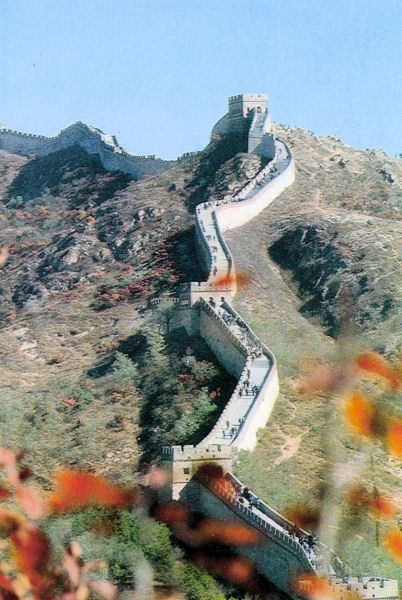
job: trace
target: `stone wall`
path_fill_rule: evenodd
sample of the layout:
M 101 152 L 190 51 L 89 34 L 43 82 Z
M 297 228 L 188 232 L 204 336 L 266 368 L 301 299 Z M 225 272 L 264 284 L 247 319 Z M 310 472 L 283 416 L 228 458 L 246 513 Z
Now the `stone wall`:
M 206 302 L 200 301 L 194 309 L 199 311 L 199 335 L 204 339 L 219 361 L 229 373 L 239 378 L 243 370 L 247 357 L 247 350 L 235 336 L 229 330 L 215 312 Z
M 231 471 L 232 465 L 231 449 L 226 446 L 211 445 L 203 448 L 186 445 L 184 446 L 162 447 L 161 465 L 173 483 L 166 492 L 165 499 L 170 499 L 177 500 L 183 497 L 183 491 L 189 484 L 201 465 L 213 463 L 221 466 L 224 472 Z
M 259 154 L 267 158 L 271 159 L 273 154 L 264 154 L 268 151 L 269 147 L 266 143 L 261 143 L 263 135 L 270 132 L 271 124 L 268 108 L 267 94 L 241 94 L 228 98 L 228 111 L 214 126 L 211 133 L 211 139 L 221 136 L 241 136 L 244 140 L 246 144 L 248 139 L 247 151 Z M 259 124 L 264 124 L 261 129 Z
M 289 149 L 282 141 L 287 156 L 277 162 L 277 166 L 275 167 L 269 163 L 261 172 L 234 197 L 232 203 L 219 206 L 215 211 L 219 224 L 221 233 L 243 225 L 255 217 L 263 210 L 285 189 L 293 183 L 295 176 L 295 170 L 294 161 Z
M 192 480 L 183 490 L 180 498 L 190 503 L 193 508 L 208 516 L 216 518 L 249 524 L 257 529 L 261 535 L 261 544 L 250 548 L 240 548 L 237 552 L 251 560 L 261 574 L 292 598 L 296 600 L 297 596 L 291 588 L 291 581 L 297 572 L 312 572 L 313 570 L 302 547 L 279 528 L 272 525 L 266 520 L 257 516 L 247 507 L 238 501 L 234 500 L 230 493 L 222 489 L 218 494 L 196 480 Z
M 257 431 L 267 423 L 279 391 L 279 384 L 275 356 L 261 342 L 258 338 L 230 305 L 224 303 L 226 309 L 235 319 L 237 323 L 242 323 L 243 329 L 247 330 L 248 338 L 261 347 L 264 354 L 268 359 L 268 365 L 263 383 L 255 397 L 250 399 L 250 404 L 245 416 L 244 421 L 234 439 L 230 441 L 230 445 L 235 449 L 253 450 L 257 442 Z M 244 345 L 240 344 L 241 350 L 246 356 L 241 373 L 237 375 L 238 381 L 232 395 L 214 426 L 207 436 L 198 445 L 203 446 L 216 443 L 220 433 L 225 427 L 225 423 L 231 420 L 231 413 L 236 412 L 241 396 L 241 390 L 244 382 L 247 378 L 247 373 L 253 362 Z M 228 334 L 219 340 L 221 347 L 226 348 L 223 358 L 229 354 L 230 345 L 241 343 L 231 332 L 227 325 L 209 305 L 201 301 L 196 304 L 199 314 L 208 313 L 214 316 L 214 320 L 219 323 L 220 329 Z M 210 348 L 215 352 L 213 342 L 209 336 L 206 340 Z M 242 363 L 238 362 L 238 370 Z M 199 328 L 201 323 L 199 319 Z
M 161 173 L 175 165 L 175 161 L 167 161 L 157 158 L 153 155 L 143 156 L 133 155 L 122 148 L 118 143 L 115 136 L 104 134 L 100 129 L 78 122 L 62 130 L 56 137 L 49 137 L 33 135 L 10 130 L 3 126 L 0 130 L 0 148 L 12 153 L 28 155 L 35 154 L 40 156 L 61 150 L 76 144 L 90 154 L 98 154 L 102 165 L 108 170 L 118 170 L 131 175 L 137 180 L 146 174 L 152 175 Z
M 220 464 L 228 477 L 236 481 L 236 489 L 241 490 L 244 485 L 231 474 L 230 457 L 231 448 L 252 450 L 257 442 L 256 431 L 267 422 L 279 390 L 275 357 L 260 341 L 230 305 L 229 301 L 236 291 L 235 269 L 231 255 L 222 237 L 224 231 L 243 225 L 256 216 L 274 200 L 285 188 L 293 183 L 295 175 L 293 158 L 287 146 L 264 131 L 268 126 L 265 115 L 254 113 L 252 119 L 252 134 L 248 140 L 258 154 L 258 144 L 266 145 L 260 150 L 262 156 L 272 155 L 272 160 L 233 198 L 224 202 L 206 202 L 197 207 L 197 249 L 207 277 L 207 282 L 194 282 L 189 286 L 190 308 L 182 315 L 187 328 L 203 337 L 222 365 L 239 380 L 237 386 L 214 427 L 196 447 L 189 446 L 163 449 L 162 463 L 170 472 L 172 483 L 168 492 L 175 499 L 179 498 L 189 503 L 192 508 L 215 518 L 244 522 L 259 530 L 263 540 L 259 546 L 237 550 L 252 560 L 258 571 L 294 600 L 298 598 L 292 587 L 292 580 L 297 573 L 317 573 L 326 575 L 334 588 L 334 595 L 341 599 L 350 590 L 356 590 L 363 599 L 398 599 L 398 586 L 396 581 L 382 578 L 337 578 L 336 573 L 343 571 L 343 565 L 331 549 L 318 542 L 314 551 L 309 549 L 309 557 L 299 538 L 292 536 L 289 531 L 290 523 L 273 509 L 261 501 L 255 506 L 243 504 L 228 481 L 202 481 L 195 475 L 200 464 L 206 461 Z M 263 377 L 257 393 L 242 395 L 240 390 L 256 363 Z M 229 99 L 232 106 L 232 117 L 244 120 L 244 95 Z M 216 289 L 214 278 L 227 274 L 227 289 Z M 243 415 L 235 432 L 231 431 L 228 439 L 225 430 L 239 415 Z M 218 121 L 217 129 L 231 126 L 228 118 Z M 307 580 L 306 595 L 309 592 Z

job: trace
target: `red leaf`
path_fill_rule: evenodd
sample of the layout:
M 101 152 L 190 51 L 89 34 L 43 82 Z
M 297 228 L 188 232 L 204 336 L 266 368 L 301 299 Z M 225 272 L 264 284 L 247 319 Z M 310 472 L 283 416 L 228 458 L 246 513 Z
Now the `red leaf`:
M 137 492 L 119 487 L 110 483 L 103 478 L 94 474 L 63 468 L 57 473 L 55 479 L 56 487 L 55 494 L 51 495 L 49 499 L 49 508 L 52 513 L 80 509 L 85 506 L 98 505 L 108 507 L 118 507 L 129 506 L 134 504 L 138 496 Z
M 158 520 L 168 524 L 169 525 L 174 525 L 178 523 L 186 523 L 189 513 L 188 509 L 179 502 L 172 501 L 159 505 L 155 510 L 153 516 Z
M 198 530 L 204 542 L 215 541 L 231 546 L 245 546 L 256 545 L 261 542 L 261 537 L 259 533 L 256 529 L 237 523 L 220 521 L 215 519 L 205 519 L 199 525 Z
M 355 362 L 360 369 L 372 376 L 379 377 L 386 380 L 392 389 L 396 391 L 400 384 L 400 379 L 399 375 L 387 361 L 383 359 L 380 355 L 373 352 L 369 352 L 358 356 Z
M 387 444 L 390 451 L 394 454 L 398 456 L 402 456 L 402 420 L 394 420 L 389 423 L 386 436 L 387 440 Z
M 202 552 L 198 552 L 195 556 L 195 560 L 207 568 L 213 573 L 220 576 L 237 585 L 248 588 L 254 583 L 253 581 L 255 573 L 255 569 L 250 561 L 241 557 L 222 558 L 220 559 L 215 556 L 211 556 Z
M 46 574 L 50 552 L 50 547 L 47 539 L 36 527 L 29 523 L 22 523 L 15 532 L 10 535 L 10 539 L 15 549 L 15 557 L 17 566 L 28 578 L 33 590 L 43 594 L 52 585 Z
M 373 407 L 367 398 L 363 394 L 358 391 L 351 391 L 346 396 L 344 402 L 344 416 L 347 424 L 351 427 L 353 431 L 363 436 L 372 436 L 373 434 L 374 416 L 375 412 Z
M 394 560 L 402 565 L 402 532 L 396 529 L 392 529 L 384 536 L 383 543 L 387 550 L 392 556 Z
M 319 511 L 306 506 L 294 506 L 288 508 L 285 512 L 286 517 L 293 523 L 299 527 L 309 530 L 309 531 L 314 529 L 318 526 L 320 517 Z

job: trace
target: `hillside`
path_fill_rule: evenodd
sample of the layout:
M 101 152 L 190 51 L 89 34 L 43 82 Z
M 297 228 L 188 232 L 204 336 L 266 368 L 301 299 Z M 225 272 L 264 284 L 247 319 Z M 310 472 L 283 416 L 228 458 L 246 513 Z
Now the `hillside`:
M 11 255 L 1 274 L 1 307 L 0 376 L 5 400 L 0 419 L 2 435 L 14 445 L 25 445 L 45 483 L 50 468 L 60 460 L 119 474 L 120 479 L 131 480 L 137 472 L 153 424 L 145 419 L 147 386 L 121 357 L 128 356 L 147 373 L 146 352 L 157 352 L 162 365 L 166 351 L 150 325 L 158 316 L 149 302 L 173 291 L 179 282 L 201 279 L 193 245 L 194 206 L 209 197 L 220 198 L 233 194 L 263 166 L 255 155 L 237 154 L 223 142 L 214 142 L 198 155 L 159 176 L 146 176 L 138 182 L 118 172 L 107 172 L 96 158 L 74 147 L 39 158 L 27 158 L 0 151 L 0 228 L 2 244 L 7 244 Z M 327 466 L 323 444 L 327 423 L 326 399 L 319 397 L 301 402 L 294 383 L 314 356 L 333 356 L 335 339 L 346 331 L 355 347 L 369 345 L 395 360 L 398 350 L 400 270 L 400 238 L 398 222 L 402 190 L 402 161 L 374 151 L 360 152 L 342 144 L 336 137 L 319 138 L 308 132 L 276 125 L 276 134 L 290 145 L 296 162 L 296 182 L 253 222 L 226 235 L 237 268 L 251 275 L 250 285 L 240 291 L 233 304 L 277 357 L 282 388 L 271 422 L 263 431 L 256 452 L 241 456 L 238 467 L 243 480 L 278 509 L 295 500 L 318 502 Z M 390 492 L 399 486 L 397 464 L 376 450 L 376 480 Z M 172 420 L 187 414 L 195 387 L 170 388 L 171 397 L 180 396 Z M 194 370 L 183 368 L 183 347 L 177 355 L 177 373 L 201 385 Z M 188 354 L 196 360 L 214 362 L 193 341 Z M 158 422 L 158 437 L 153 440 L 155 447 L 173 433 Z M 113 365 L 117 350 L 120 362 Z

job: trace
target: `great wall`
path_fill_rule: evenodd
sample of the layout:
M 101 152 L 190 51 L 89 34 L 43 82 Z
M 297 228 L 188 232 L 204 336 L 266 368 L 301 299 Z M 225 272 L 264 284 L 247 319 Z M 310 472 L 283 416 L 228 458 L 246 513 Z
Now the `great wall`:
M 252 502 L 245 502 L 241 492 L 247 487 L 232 474 L 232 457 L 237 450 L 252 450 L 257 442 L 256 431 L 267 423 L 279 392 L 278 374 L 274 355 L 258 338 L 229 303 L 236 292 L 235 263 L 223 238 L 224 232 L 242 225 L 255 217 L 264 209 L 287 187 L 293 184 L 295 176 L 294 160 L 288 146 L 270 133 L 270 121 L 266 95 L 244 95 L 229 98 L 229 112 L 217 122 L 212 131 L 212 137 L 230 134 L 247 135 L 248 151 L 268 159 L 267 165 L 233 197 L 225 201 L 205 202 L 196 207 L 196 231 L 198 256 L 205 273 L 206 281 L 189 283 L 187 291 L 182 293 L 180 323 L 184 325 L 188 333 L 197 334 L 203 338 L 223 366 L 238 379 L 235 390 L 213 428 L 198 445 L 165 447 L 162 451 L 162 464 L 171 477 L 170 499 L 184 501 L 206 515 L 245 522 L 259 530 L 266 542 L 251 549 L 243 549 L 241 553 L 252 560 L 258 571 L 290 598 L 298 598 L 292 583 L 296 574 L 305 573 L 326 576 L 341 600 L 350 591 L 357 592 L 361 598 L 398 599 L 398 581 L 376 576 L 351 577 L 334 551 L 318 540 L 312 545 L 306 544 L 307 534 L 252 494 Z M 227 483 L 201 480 L 195 475 L 201 464 L 210 462 L 221 465 Z M 310 585 L 306 582 L 303 591 L 308 595 Z
M 168 161 L 157 158 L 153 155 L 145 156 L 133 155 L 122 148 L 114 135 L 106 135 L 99 129 L 85 124 L 80 121 L 62 130 L 56 137 L 47 137 L 40 135 L 27 134 L 9 129 L 4 125 L 0 125 L 0 149 L 4 149 L 12 153 L 41 156 L 67 148 L 73 145 L 78 145 L 90 154 L 97 154 L 104 168 L 108 170 L 118 170 L 128 174 L 139 180 L 145 174 L 153 175 L 162 173 L 173 166 L 176 161 Z M 178 160 L 187 158 L 184 154 Z
M 397 581 L 378 576 L 351 577 L 333 550 L 318 540 L 313 544 L 306 544 L 308 534 L 293 524 L 264 502 L 251 495 L 252 501 L 244 501 L 241 493 L 245 486 L 232 474 L 232 458 L 239 449 L 252 450 L 257 442 L 256 431 L 267 423 L 279 391 L 278 374 L 274 355 L 258 338 L 231 305 L 231 299 L 236 293 L 235 264 L 223 237 L 225 231 L 241 226 L 258 215 L 295 180 L 295 167 L 292 155 L 286 144 L 272 135 L 266 94 L 243 94 L 229 98 L 229 110 L 212 129 L 212 138 L 232 135 L 243 136 L 247 142 L 247 150 L 264 158 L 267 165 L 232 198 L 215 202 L 207 201 L 196 207 L 196 236 L 198 256 L 205 273 L 205 281 L 189 283 L 181 293 L 176 324 L 185 327 L 188 333 L 201 335 L 223 366 L 239 380 L 229 401 L 209 434 L 196 446 L 163 447 L 161 464 L 170 473 L 171 483 L 164 497 L 186 502 L 194 509 L 210 516 L 244 522 L 260 531 L 264 543 L 245 549 L 240 552 L 251 559 L 259 572 L 290 598 L 299 599 L 291 582 L 298 573 L 325 575 L 341 600 L 351 591 L 357 592 L 362 599 L 395 600 L 399 598 Z M 22 134 L 0 126 L 0 147 L 14 153 L 43 155 L 77 144 L 90 153 L 98 154 L 105 169 L 124 171 L 139 179 L 142 175 L 161 173 L 173 166 L 176 161 L 163 161 L 152 156 L 134 156 L 121 148 L 114 137 L 79 122 L 62 131 L 54 138 Z M 225 474 L 225 483 L 196 478 L 198 467 L 206 462 L 220 464 Z M 181 160 L 189 158 L 194 153 L 187 153 Z M 309 591 L 306 581 L 305 594 Z

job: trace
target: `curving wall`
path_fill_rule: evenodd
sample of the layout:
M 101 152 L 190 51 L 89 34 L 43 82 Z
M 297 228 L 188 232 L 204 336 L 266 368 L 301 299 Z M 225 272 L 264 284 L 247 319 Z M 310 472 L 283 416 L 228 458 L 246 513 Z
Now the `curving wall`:
M 207 436 L 196 446 L 166 448 L 162 449 L 162 464 L 172 475 L 171 498 L 184 500 L 197 510 L 215 517 L 245 522 L 259 530 L 265 540 L 259 547 L 238 550 L 251 559 L 261 573 L 294 600 L 298 599 L 290 582 L 297 572 L 326 574 L 340 599 L 347 590 L 357 591 L 362 598 L 391 599 L 398 600 L 398 585 L 396 581 L 382 578 L 353 578 L 347 576 L 341 561 L 331 549 L 317 541 L 313 551 L 302 542 L 307 533 L 288 522 L 285 518 L 263 502 L 245 504 L 238 493 L 233 493 L 233 481 L 238 491 L 245 487 L 231 472 L 230 449 L 253 449 L 257 441 L 256 431 L 267 423 L 279 391 L 278 377 L 275 357 L 231 306 L 230 300 L 236 293 L 235 266 L 222 234 L 226 231 L 243 225 L 256 216 L 295 180 L 295 167 L 288 145 L 263 132 L 267 118 L 255 112 L 248 136 L 254 151 L 259 154 L 259 144 L 273 144 L 273 149 L 265 149 L 265 155 L 272 154 L 272 160 L 230 200 L 204 203 L 196 208 L 196 240 L 198 253 L 207 281 L 190 283 L 189 300 L 191 308 L 182 312 L 182 323 L 190 333 L 199 333 L 226 369 L 238 378 L 236 388 L 216 423 Z M 200 481 L 196 475 L 199 465 L 210 460 L 221 465 L 230 486 L 216 481 Z M 227 114 L 214 128 L 213 133 L 223 132 L 227 122 Z
M 137 180 L 146 174 L 159 174 L 172 167 L 176 161 L 168 161 L 157 158 L 153 155 L 143 156 L 134 155 L 126 151 L 119 145 L 115 136 L 104 134 L 100 129 L 78 122 L 62 130 L 56 137 L 48 137 L 23 133 L 11 130 L 3 126 L 0 127 L 0 148 L 12 153 L 28 155 L 35 154 L 40 156 L 61 150 L 76 144 L 89 153 L 98 155 L 103 166 L 109 170 L 118 170 L 131 175 Z M 192 153 L 180 157 L 181 161 L 191 157 Z

